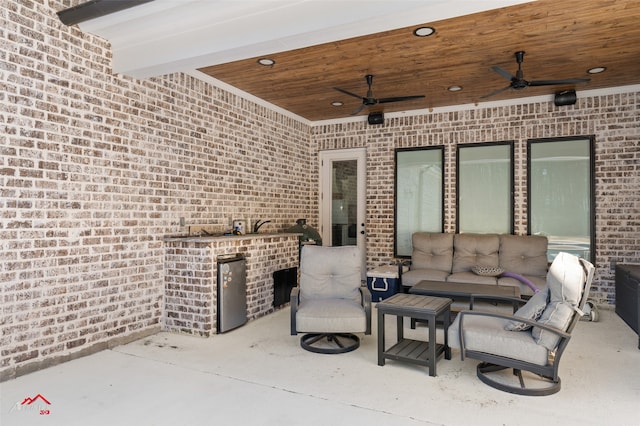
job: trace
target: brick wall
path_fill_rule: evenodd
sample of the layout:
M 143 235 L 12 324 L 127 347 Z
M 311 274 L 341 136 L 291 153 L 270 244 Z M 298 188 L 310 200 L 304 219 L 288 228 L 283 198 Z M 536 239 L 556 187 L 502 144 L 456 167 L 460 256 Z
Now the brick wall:
M 455 143 L 516 140 L 516 233 L 526 233 L 526 186 L 523 173 L 527 138 L 596 134 L 597 186 L 597 274 L 595 288 L 613 302 L 613 263 L 640 260 L 638 93 L 582 98 L 575 107 L 554 108 L 549 102 L 389 119 L 382 127 L 359 123 L 313 126 L 294 120 L 181 73 L 139 81 L 111 73 L 111 55 L 107 42 L 61 24 L 54 12 L 77 4 L 80 0 L 19 0 L 2 2 L 0 9 L 0 319 L 0 380 L 155 332 L 160 328 L 163 306 L 164 235 L 182 232 L 180 216 L 189 224 L 211 224 L 221 229 L 228 227 L 230 218 L 273 219 L 263 230 L 276 232 L 292 225 L 300 216 L 318 222 L 318 149 L 368 147 L 367 245 L 369 267 L 390 259 L 393 252 L 393 148 L 446 144 L 446 230 L 453 231 L 455 220 Z
M 261 231 L 278 231 L 293 225 L 298 217 L 311 217 L 309 161 L 309 126 L 180 73 L 141 81 L 110 73 L 110 47 L 105 41 L 61 24 L 55 12 L 73 4 L 51 0 L 3 1 L 0 10 L 0 304 L 0 380 L 158 331 L 163 308 L 164 235 L 183 232 L 178 219 L 183 216 L 188 224 L 211 224 L 222 229 L 230 227 L 230 218 L 272 219 Z
M 394 203 L 394 148 L 445 145 L 445 232 L 455 232 L 455 206 L 456 194 L 455 169 L 457 144 L 514 140 L 515 182 L 515 200 L 514 213 L 516 234 L 526 234 L 527 219 L 526 148 L 527 139 L 587 135 L 596 135 L 596 275 L 592 290 L 597 300 L 614 303 L 614 264 L 620 262 L 640 262 L 640 150 L 640 92 L 587 97 L 580 96 L 575 106 L 555 107 L 551 101 L 513 106 L 478 108 L 408 117 L 387 118 L 383 125 L 370 126 L 365 122 L 314 126 L 312 143 L 314 151 L 329 149 L 367 147 L 367 256 L 369 268 L 388 261 L 393 257 Z

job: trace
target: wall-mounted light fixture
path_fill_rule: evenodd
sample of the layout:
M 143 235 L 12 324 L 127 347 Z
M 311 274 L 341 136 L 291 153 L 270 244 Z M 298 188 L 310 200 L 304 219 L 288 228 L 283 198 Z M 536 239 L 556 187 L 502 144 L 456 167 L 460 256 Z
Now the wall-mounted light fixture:
M 373 112 L 368 115 L 368 122 L 370 125 L 383 124 L 384 122 L 384 116 L 383 112 Z
M 554 99 L 554 103 L 556 106 L 575 105 L 577 98 L 575 90 L 567 90 L 569 91 L 564 91 L 556 93 Z

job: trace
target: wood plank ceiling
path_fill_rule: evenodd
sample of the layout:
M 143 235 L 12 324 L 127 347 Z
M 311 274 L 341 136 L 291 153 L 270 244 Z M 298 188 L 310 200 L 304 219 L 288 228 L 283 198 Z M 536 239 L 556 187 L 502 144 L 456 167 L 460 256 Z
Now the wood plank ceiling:
M 426 95 L 423 99 L 377 105 L 365 108 L 358 113 L 403 111 L 550 94 L 569 89 L 586 90 L 640 84 L 640 1 L 540 0 L 533 2 L 450 19 L 423 23 L 437 31 L 429 37 L 416 37 L 413 33 L 415 26 L 269 55 L 276 63 L 271 66 L 261 66 L 257 57 L 199 69 L 206 74 L 312 121 L 349 117 L 362 101 L 333 89 L 338 87 L 362 96 L 367 92 L 365 74 L 374 74 L 373 95 L 378 98 L 412 95 Z M 516 51 L 526 51 L 522 67 L 526 81 L 577 78 L 591 78 L 590 82 L 507 90 L 484 100 L 482 96 L 509 85 L 510 81 L 492 70 L 491 66 L 497 66 L 512 74 L 516 73 L 517 65 L 514 55 Z M 595 67 L 607 67 L 605 72 L 590 75 L 587 70 Z M 462 90 L 455 92 L 447 90 L 452 86 L 461 86 Z M 334 101 L 343 102 L 342 106 L 331 106 Z

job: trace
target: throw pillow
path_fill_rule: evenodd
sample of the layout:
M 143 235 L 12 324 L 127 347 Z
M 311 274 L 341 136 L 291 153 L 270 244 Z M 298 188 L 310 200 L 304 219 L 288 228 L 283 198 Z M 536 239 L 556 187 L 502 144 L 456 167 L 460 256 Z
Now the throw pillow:
M 489 276 L 494 277 L 499 275 L 503 273 L 504 271 L 502 268 L 498 267 L 493 267 L 477 265 L 472 267 L 472 272 L 473 272 L 478 275 L 483 276 Z
M 539 323 L 549 325 L 566 332 L 566 330 L 574 313 L 574 308 L 569 304 L 562 302 L 555 302 L 551 301 L 538 321 Z M 537 344 L 541 345 L 551 351 L 554 351 L 561 337 L 551 332 L 542 329 L 538 327 L 533 327 L 532 336 Z
M 533 295 L 526 304 L 519 308 L 513 315 L 516 317 L 533 320 L 538 320 L 544 312 L 548 302 L 549 291 L 545 289 Z M 510 320 L 505 326 L 505 330 L 512 331 L 523 331 L 528 330 L 532 327 L 528 324 L 514 320 Z

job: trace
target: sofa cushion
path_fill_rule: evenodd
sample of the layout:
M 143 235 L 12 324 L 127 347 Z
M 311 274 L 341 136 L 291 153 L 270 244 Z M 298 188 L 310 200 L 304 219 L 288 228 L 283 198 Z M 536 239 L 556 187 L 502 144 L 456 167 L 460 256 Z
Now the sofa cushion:
M 479 265 L 489 267 L 499 267 L 499 252 L 500 242 L 498 234 L 455 234 L 453 245 L 454 251 L 452 273 L 471 271 L 473 267 Z
M 456 282 L 460 283 L 479 284 L 497 285 L 497 277 L 478 275 L 470 271 L 466 271 L 464 272 L 459 272 L 450 274 L 447 278 L 447 282 L 456 283 Z
M 412 245 L 413 245 L 411 269 L 432 269 L 450 273 L 453 259 L 453 234 L 449 233 L 437 233 L 417 232 L 412 235 Z
M 402 286 L 411 286 L 415 285 L 419 282 L 424 280 L 433 281 L 446 281 L 447 277 L 449 276 L 449 272 L 433 269 L 414 269 L 409 271 L 402 274 Z
M 523 236 L 504 234 L 499 235 L 500 242 L 499 253 L 500 265 L 505 271 L 525 275 L 538 276 L 545 277 L 548 265 L 547 254 L 548 241 L 546 236 L 528 235 Z

